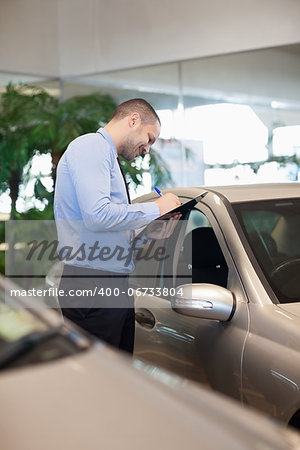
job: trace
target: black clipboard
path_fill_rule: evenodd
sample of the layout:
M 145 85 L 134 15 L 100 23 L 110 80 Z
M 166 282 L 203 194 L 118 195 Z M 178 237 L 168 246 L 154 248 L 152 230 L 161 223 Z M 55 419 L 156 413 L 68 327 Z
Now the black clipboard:
M 167 220 L 171 217 L 179 213 L 183 215 L 190 211 L 193 207 L 207 195 L 208 191 L 204 191 L 198 196 L 174 209 L 163 215 L 154 220 Z

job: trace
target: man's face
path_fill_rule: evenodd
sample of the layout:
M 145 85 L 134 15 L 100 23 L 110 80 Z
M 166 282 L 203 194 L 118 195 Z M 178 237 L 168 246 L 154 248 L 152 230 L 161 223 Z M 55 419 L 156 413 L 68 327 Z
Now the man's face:
M 144 123 L 140 121 L 133 127 L 132 127 L 123 142 L 120 149 L 120 153 L 126 160 L 131 161 L 135 158 L 140 155 L 149 153 L 150 146 L 154 144 L 160 133 L 160 126 L 158 121 L 151 123 Z

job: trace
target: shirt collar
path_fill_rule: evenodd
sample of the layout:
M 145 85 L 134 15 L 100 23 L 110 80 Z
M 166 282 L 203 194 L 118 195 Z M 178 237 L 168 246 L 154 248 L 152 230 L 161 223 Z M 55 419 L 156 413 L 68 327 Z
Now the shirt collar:
M 96 131 L 99 133 L 108 141 L 111 147 L 112 147 L 116 154 L 118 157 L 117 150 L 116 146 L 112 138 L 108 132 L 103 128 L 100 128 Z

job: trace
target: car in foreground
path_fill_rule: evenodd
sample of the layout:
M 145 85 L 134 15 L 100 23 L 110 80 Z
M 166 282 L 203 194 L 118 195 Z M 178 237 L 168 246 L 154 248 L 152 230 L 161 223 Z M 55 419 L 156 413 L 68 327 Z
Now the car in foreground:
M 137 361 L 132 366 L 132 360 L 100 342 L 91 338 L 69 323 L 63 323 L 58 313 L 33 306 L 32 299 L 28 302 L 25 297 L 19 299 L 10 297 L 10 291 L 17 287 L 0 275 L 0 381 L 1 415 L 0 420 L 1 448 L 13 450 L 51 450 L 56 448 L 67 450 L 89 449 L 126 450 L 162 448 L 171 449 L 204 449 L 219 448 L 231 450 L 267 449 L 271 450 L 300 449 L 300 439 L 299 435 L 254 413 L 245 410 L 230 400 L 204 390 L 192 383 Z
M 147 361 L 215 389 L 286 423 L 300 428 L 300 183 L 295 183 L 171 189 L 184 203 L 196 198 L 194 205 L 184 212 L 172 235 L 158 242 L 167 250 L 168 258 L 151 265 L 151 277 L 140 276 L 146 273 L 141 256 L 131 277 L 131 286 L 135 290 L 136 320 L 135 358 Z M 136 199 L 137 202 L 153 201 L 158 195 L 154 193 Z M 146 242 L 142 250 L 145 254 L 150 243 Z

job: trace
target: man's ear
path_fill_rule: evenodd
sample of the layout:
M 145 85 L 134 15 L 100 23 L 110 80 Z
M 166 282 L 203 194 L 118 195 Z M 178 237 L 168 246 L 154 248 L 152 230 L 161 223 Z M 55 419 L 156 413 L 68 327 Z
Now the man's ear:
M 137 112 L 135 112 L 131 114 L 128 118 L 128 123 L 130 128 L 131 128 L 135 126 L 139 123 L 140 119 L 140 114 Z

